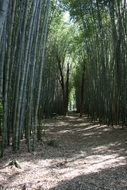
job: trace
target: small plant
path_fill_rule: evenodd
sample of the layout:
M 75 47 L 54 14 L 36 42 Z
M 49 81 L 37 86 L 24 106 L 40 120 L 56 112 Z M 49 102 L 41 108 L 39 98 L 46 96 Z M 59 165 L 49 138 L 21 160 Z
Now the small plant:
M 17 168 L 21 169 L 21 167 L 18 162 L 14 159 L 15 160 L 10 161 L 8 165 L 9 166 L 15 166 Z

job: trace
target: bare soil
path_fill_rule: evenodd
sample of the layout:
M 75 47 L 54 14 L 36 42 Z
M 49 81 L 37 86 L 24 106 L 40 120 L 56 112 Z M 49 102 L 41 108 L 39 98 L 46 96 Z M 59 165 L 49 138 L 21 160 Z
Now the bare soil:
M 4 158 L 0 160 L 0 190 L 33 190 L 31 189 L 42 190 L 127 190 L 127 129 L 122 130 L 118 127 L 113 128 L 109 126 L 90 123 L 84 116 L 81 120 L 77 115 L 70 115 L 66 117 L 59 117 L 55 119 L 45 120 L 42 133 L 43 135 L 43 141 L 37 144 L 36 152 L 28 153 L 27 151 L 26 144 L 22 141 L 20 150 L 17 154 L 12 154 L 11 147 L 6 150 Z M 14 159 L 17 161 L 21 168 L 22 169 L 7 164 Z

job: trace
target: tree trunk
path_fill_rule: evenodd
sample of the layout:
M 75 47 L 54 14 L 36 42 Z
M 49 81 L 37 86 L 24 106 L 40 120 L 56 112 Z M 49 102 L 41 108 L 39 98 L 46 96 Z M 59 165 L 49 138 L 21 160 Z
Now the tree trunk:
M 6 18 L 7 15 L 9 2 L 11 0 L 1 0 L 0 9 L 0 42 L 1 40 L 1 39 L 3 31 L 4 25 Z
M 85 70 L 84 68 L 82 72 L 81 85 L 81 90 L 80 94 L 81 92 L 80 97 L 81 97 L 80 102 L 80 116 L 81 118 L 83 114 L 84 100 L 84 80 L 85 74 Z

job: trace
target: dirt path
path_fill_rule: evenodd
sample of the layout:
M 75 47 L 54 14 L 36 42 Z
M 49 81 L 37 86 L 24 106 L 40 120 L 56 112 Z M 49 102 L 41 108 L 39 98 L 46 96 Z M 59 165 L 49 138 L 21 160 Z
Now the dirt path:
M 97 124 L 93 124 L 88 122 L 86 118 L 81 119 L 76 116 L 61 117 L 57 119 L 47 120 L 45 122 L 43 138 L 43 142 L 37 145 L 37 151 L 33 153 L 28 153 L 24 148 L 24 143 L 22 143 L 22 147 L 20 151 L 15 155 L 10 154 L 11 150 L 9 148 L 5 154 L 4 159 L 0 160 L 0 190 L 4 189 L 23 190 L 27 189 L 54 190 L 127 190 L 127 130 L 115 129 L 105 126 L 101 126 Z M 19 162 L 21 169 L 19 169 L 13 166 L 7 166 L 7 163 L 14 158 Z

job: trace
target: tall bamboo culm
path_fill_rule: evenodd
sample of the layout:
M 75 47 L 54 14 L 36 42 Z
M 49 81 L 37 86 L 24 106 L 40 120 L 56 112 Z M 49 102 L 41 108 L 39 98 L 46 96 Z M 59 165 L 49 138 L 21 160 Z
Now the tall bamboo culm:
M 42 79 L 42 75 L 44 62 L 45 52 L 48 30 L 48 16 L 50 4 L 50 0 L 21 0 L 9 1 L 4 1 L 2 6 L 4 13 L 0 19 L 0 42 L 1 40 L 0 49 L 0 88 L 0 103 L 3 108 L 3 120 L 0 124 L 0 134 L 1 144 L 0 148 L 5 149 L 7 145 L 12 145 L 13 150 L 16 152 L 20 147 L 20 141 L 23 137 L 26 139 L 28 146 L 28 150 L 31 151 L 34 146 L 35 142 L 37 138 L 38 122 L 38 113 L 40 98 Z

